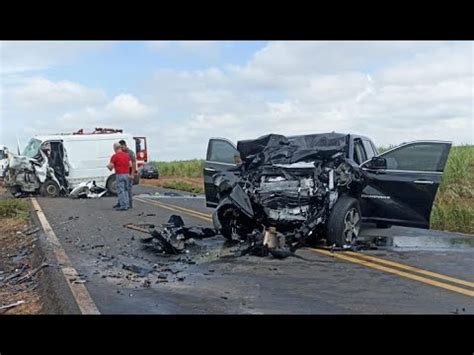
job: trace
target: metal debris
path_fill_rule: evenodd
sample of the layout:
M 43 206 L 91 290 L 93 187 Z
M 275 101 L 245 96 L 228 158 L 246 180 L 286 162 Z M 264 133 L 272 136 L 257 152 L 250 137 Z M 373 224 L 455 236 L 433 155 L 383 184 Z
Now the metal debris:
M 69 197 L 74 199 L 79 198 L 99 198 L 105 195 L 108 191 L 106 187 L 97 185 L 95 181 L 82 182 L 69 193 Z
M 21 301 L 18 301 L 14 303 L 6 305 L 0 306 L 0 310 L 9 309 L 20 305 L 25 303 L 25 301 L 23 300 L 19 300 Z
M 146 276 L 151 272 L 154 270 L 152 269 L 145 268 L 134 264 L 122 264 L 122 268 L 125 270 L 127 270 L 137 274 L 141 277 L 145 277 Z
M 171 255 L 175 255 L 185 252 L 187 246 L 194 245 L 196 239 L 210 238 L 216 235 L 216 233 L 212 228 L 194 227 L 186 227 L 182 218 L 177 215 L 171 215 L 167 223 L 163 224 L 157 228 L 152 224 L 127 224 L 123 226 L 136 231 L 138 231 L 152 235 L 151 237 L 140 239 L 142 243 L 160 253 Z

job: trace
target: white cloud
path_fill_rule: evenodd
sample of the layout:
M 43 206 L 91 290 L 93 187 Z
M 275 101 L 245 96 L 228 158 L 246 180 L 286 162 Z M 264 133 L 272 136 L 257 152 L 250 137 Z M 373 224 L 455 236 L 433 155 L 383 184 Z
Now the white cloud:
M 148 107 L 140 102 L 137 98 L 132 95 L 128 94 L 120 94 L 113 99 L 105 108 L 105 112 L 112 116 L 116 115 L 121 116 L 132 119 L 140 119 L 145 117 L 153 111 Z
M 70 81 L 60 81 L 54 82 L 42 77 L 33 77 L 22 80 L 12 87 L 8 87 L 5 94 L 8 100 L 11 100 L 13 105 L 19 107 L 23 110 L 31 109 L 36 110 L 45 110 L 52 107 L 65 109 L 73 107 L 80 107 L 86 105 L 93 105 L 105 101 L 106 95 L 104 91 L 96 89 L 92 89 Z
M 120 128 L 134 131 L 137 125 L 142 125 L 149 124 L 157 110 L 142 103 L 139 99 L 132 95 L 128 94 L 119 94 L 108 103 L 104 105 L 94 107 L 90 106 L 80 110 L 64 113 L 58 120 L 58 125 L 62 127 L 67 127 L 71 129 L 78 129 L 87 126 L 99 127 L 104 125 L 113 126 L 112 128 Z
M 182 118 L 166 126 L 166 133 L 160 141 L 160 156 L 165 159 L 204 156 L 207 140 L 212 136 L 222 136 L 236 140 L 255 137 L 265 133 L 298 134 L 328 131 L 352 132 L 370 135 L 377 144 L 394 144 L 413 139 L 441 139 L 452 140 L 456 143 L 474 143 L 473 120 L 473 92 L 472 43 L 453 42 L 275 42 L 258 51 L 244 66 L 231 66 L 195 71 L 162 71 L 155 74 L 154 100 L 162 102 L 167 110 L 179 110 Z M 173 144 L 177 138 L 182 144 Z
M 472 42 L 271 42 L 256 53 L 243 65 L 228 65 L 215 60 L 209 68 L 200 70 L 160 69 L 150 75 L 150 80 L 141 88 L 109 98 L 102 91 L 67 81 L 52 82 L 46 78 L 27 79 L 16 85 L 3 85 L 3 91 L 10 93 L 12 88 L 18 89 L 16 98 L 24 104 L 12 106 L 13 100 L 8 99 L 8 111 L 32 113 L 25 108 L 35 107 L 37 111 L 54 118 L 59 131 L 99 126 L 109 126 L 148 136 L 152 159 L 178 159 L 204 157 L 208 138 L 220 135 L 234 140 L 252 138 L 271 132 L 290 135 L 329 131 L 351 132 L 369 135 L 378 144 L 394 144 L 415 139 L 441 139 L 452 140 L 456 143 L 474 143 L 473 121 L 474 79 Z M 217 42 L 153 42 L 146 44 L 155 56 L 169 56 L 193 61 L 220 49 Z M 34 126 L 43 129 L 38 121 Z M 12 79 L 10 74 L 5 82 Z

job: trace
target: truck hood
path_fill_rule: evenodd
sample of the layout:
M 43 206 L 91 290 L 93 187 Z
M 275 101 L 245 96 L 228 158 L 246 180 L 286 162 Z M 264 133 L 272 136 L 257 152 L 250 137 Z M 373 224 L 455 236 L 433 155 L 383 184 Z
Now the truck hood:
M 266 135 L 256 139 L 240 141 L 237 144 L 237 148 L 240 153 L 244 165 L 247 171 L 262 165 L 289 164 L 300 162 L 319 160 L 325 160 L 337 153 L 346 151 L 348 134 L 332 133 L 325 133 L 323 134 L 316 134 L 288 137 L 282 135 L 272 134 Z

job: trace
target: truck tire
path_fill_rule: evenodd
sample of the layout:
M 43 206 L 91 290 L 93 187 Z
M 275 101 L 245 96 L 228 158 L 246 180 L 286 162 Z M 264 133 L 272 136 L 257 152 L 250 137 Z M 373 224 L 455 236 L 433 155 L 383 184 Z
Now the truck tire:
M 116 178 L 115 174 L 114 174 L 110 176 L 107 181 L 106 186 L 107 189 L 111 195 L 117 195 L 117 191 Z
M 40 188 L 40 192 L 41 196 L 46 197 L 55 197 L 59 196 L 60 190 L 59 186 L 58 185 L 55 181 L 51 180 L 46 180 L 45 182 L 41 184 Z
M 326 237 L 328 245 L 335 245 L 338 247 L 351 244 L 354 240 L 359 235 L 361 222 L 361 209 L 358 201 L 354 198 L 344 195 L 338 199 L 331 212 L 328 220 Z

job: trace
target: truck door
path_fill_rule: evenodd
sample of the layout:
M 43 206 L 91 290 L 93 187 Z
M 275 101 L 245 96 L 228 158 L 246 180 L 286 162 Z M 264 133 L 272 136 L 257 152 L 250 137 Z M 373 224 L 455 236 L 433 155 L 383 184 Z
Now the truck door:
M 236 157 L 240 157 L 240 155 L 234 144 L 228 140 L 223 138 L 213 138 L 209 140 L 205 162 L 203 171 L 206 200 L 206 205 L 209 207 L 215 207 L 218 203 L 217 191 L 213 183 L 212 177 L 217 173 L 223 171 L 236 169 L 237 166 L 236 161 Z
M 364 189 L 361 196 L 361 204 L 363 219 L 369 222 L 383 222 L 388 224 L 408 226 L 423 228 L 429 228 L 431 210 L 442 176 L 451 145 L 451 142 L 431 141 L 418 141 L 404 144 L 379 155 L 361 165 L 369 180 L 368 184 Z

